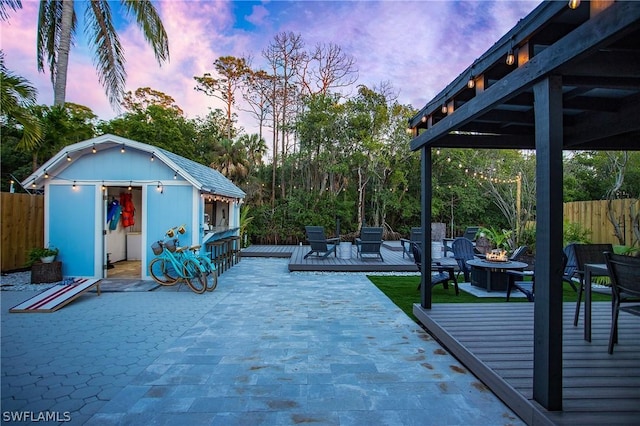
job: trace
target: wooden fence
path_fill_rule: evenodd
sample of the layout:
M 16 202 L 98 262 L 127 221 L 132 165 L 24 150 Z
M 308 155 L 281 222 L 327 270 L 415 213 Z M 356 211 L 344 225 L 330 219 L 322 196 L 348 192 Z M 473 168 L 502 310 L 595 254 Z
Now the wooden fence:
M 33 195 L 2 192 L 0 196 L 0 241 L 1 245 L 0 264 L 0 270 L 6 271 L 24 267 L 27 260 L 27 253 L 32 247 L 44 247 L 44 199 L 43 195 Z
M 610 243 L 616 245 L 621 244 L 615 234 L 614 226 L 609 219 L 608 212 L 608 205 L 609 201 L 605 200 L 565 203 L 563 212 L 565 221 L 580 224 L 582 228 L 591 231 L 590 237 L 591 243 Z M 633 232 L 633 214 L 637 215 L 640 214 L 640 200 L 634 199 L 617 199 L 612 201 L 612 206 L 613 216 L 620 224 L 620 229 L 621 233 L 624 237 L 624 245 L 631 246 L 638 243 L 638 238 Z M 638 226 L 638 216 L 636 216 L 636 226 Z

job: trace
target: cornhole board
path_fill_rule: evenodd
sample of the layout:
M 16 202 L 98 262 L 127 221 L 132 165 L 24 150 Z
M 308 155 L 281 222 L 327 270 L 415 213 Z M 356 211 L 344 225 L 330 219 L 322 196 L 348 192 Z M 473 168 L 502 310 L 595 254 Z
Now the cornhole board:
M 78 278 L 73 280 L 70 284 L 58 284 L 19 304 L 11 308 L 8 312 L 15 313 L 48 313 L 56 311 L 74 300 L 95 286 L 100 296 L 99 279 L 90 279 Z

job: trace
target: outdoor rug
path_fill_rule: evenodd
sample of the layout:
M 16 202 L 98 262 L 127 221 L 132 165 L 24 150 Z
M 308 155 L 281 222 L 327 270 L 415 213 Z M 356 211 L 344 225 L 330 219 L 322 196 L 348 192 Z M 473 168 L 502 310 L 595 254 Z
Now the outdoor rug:
M 11 308 L 9 311 L 13 313 L 47 313 L 56 311 L 72 301 L 96 285 L 98 289 L 98 295 L 100 294 L 99 287 L 99 279 L 90 279 L 78 278 L 76 279 L 70 279 L 63 283 L 54 286 Z

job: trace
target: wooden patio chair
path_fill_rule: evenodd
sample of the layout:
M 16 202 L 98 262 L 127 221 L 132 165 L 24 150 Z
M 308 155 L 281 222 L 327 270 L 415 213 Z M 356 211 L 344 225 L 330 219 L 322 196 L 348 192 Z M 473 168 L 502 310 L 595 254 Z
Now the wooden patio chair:
M 476 240 L 476 237 L 479 231 L 480 227 L 476 226 L 472 226 L 466 228 L 462 237 L 462 238 L 466 238 L 472 242 Z
M 584 265 L 589 264 L 601 264 L 605 263 L 604 252 L 613 252 L 612 244 L 575 244 L 574 247 L 577 265 L 577 269 L 576 273 L 579 279 L 578 293 L 574 318 L 574 326 L 578 326 L 580 307 L 582 299 L 582 295 L 585 285 L 592 285 L 592 283 L 584 283 Z
M 405 256 L 405 254 L 409 256 L 413 256 L 413 252 L 412 247 L 413 243 L 420 244 L 422 236 L 422 227 L 412 227 L 411 230 L 409 239 L 400 238 L 401 245 L 403 249 L 403 259 Z
M 618 330 L 617 323 L 620 310 L 631 313 L 635 315 L 640 315 L 640 279 L 640 258 L 628 256 L 618 255 L 609 252 L 605 252 L 604 257 L 611 280 L 613 300 L 612 301 L 612 318 L 610 335 L 608 347 L 608 353 L 612 355 L 614 344 L 618 342 Z M 635 304 L 627 307 L 621 307 L 621 304 L 631 303 Z
M 437 273 L 431 275 L 431 285 L 432 287 L 439 284 L 443 284 L 444 289 L 448 289 L 448 284 L 450 280 L 454 283 L 455 291 L 456 295 L 459 296 L 459 289 L 457 280 L 455 276 L 454 269 L 452 266 L 444 266 L 437 262 L 432 262 L 431 269 L 437 271 Z M 418 243 L 413 243 L 411 244 L 414 261 L 417 266 L 419 271 L 421 272 L 422 262 L 421 263 L 422 251 Z M 419 290 L 421 286 L 421 282 L 417 288 Z
M 319 258 L 327 258 L 332 252 L 337 258 L 337 247 L 340 241 L 339 237 L 326 239 L 323 226 L 305 226 L 308 241 L 312 249 L 303 257 L 305 259 L 315 252 Z
M 355 239 L 358 255 L 362 260 L 364 255 L 374 255 L 380 258 L 383 262 L 384 260 L 381 254 L 381 246 L 383 242 L 382 237 L 383 231 L 383 227 L 362 227 L 360 233 L 360 237 Z
M 462 272 L 464 276 L 465 282 L 470 282 L 470 278 L 471 268 L 467 265 L 467 261 L 475 258 L 474 249 L 472 242 L 468 239 L 463 237 L 459 237 L 453 240 L 452 247 L 454 257 L 458 264 L 459 270 L 458 275 Z

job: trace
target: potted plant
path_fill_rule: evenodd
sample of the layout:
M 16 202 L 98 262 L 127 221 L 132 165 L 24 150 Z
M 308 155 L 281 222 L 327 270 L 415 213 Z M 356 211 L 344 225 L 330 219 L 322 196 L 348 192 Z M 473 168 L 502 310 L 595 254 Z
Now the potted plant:
M 30 249 L 28 254 L 29 266 L 38 261 L 45 263 L 50 263 L 54 261 L 56 256 L 59 252 L 59 249 L 52 247 L 38 247 Z

